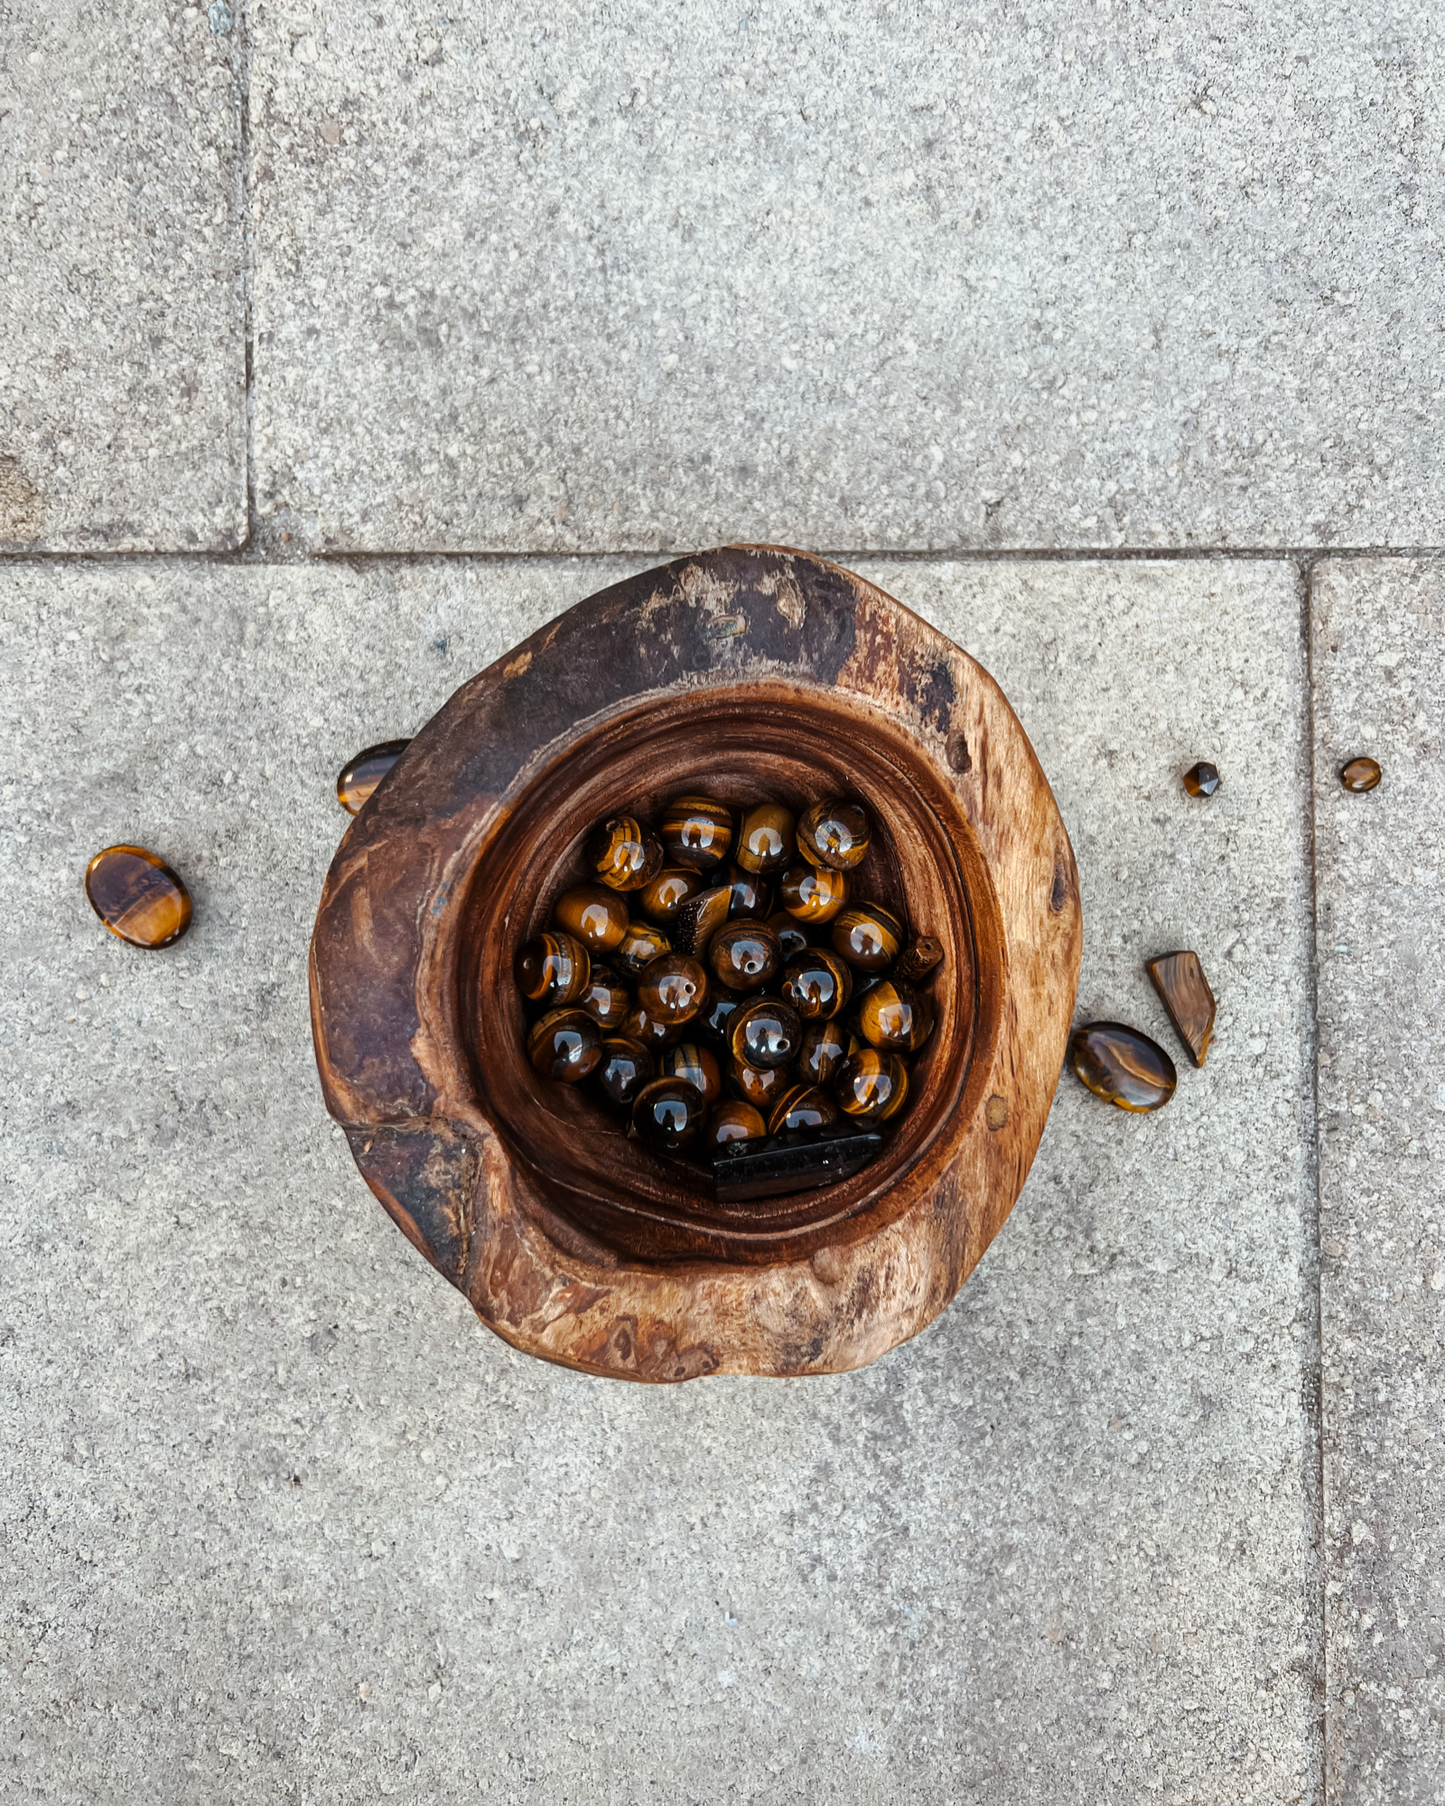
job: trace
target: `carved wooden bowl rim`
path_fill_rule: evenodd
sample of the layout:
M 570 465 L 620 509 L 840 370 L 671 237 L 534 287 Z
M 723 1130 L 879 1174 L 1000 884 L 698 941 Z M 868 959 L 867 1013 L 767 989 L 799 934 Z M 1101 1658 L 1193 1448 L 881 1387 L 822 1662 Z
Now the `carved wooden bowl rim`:
M 949 1301 L 1007 1215 L 1028 1173 L 1057 1083 L 1072 1015 L 1082 936 L 1076 871 L 1064 824 L 1027 738 L 996 683 L 961 649 L 868 582 L 823 560 L 782 548 L 733 547 L 685 558 L 589 597 L 464 685 L 423 729 L 348 830 L 326 880 L 310 952 L 313 1029 L 324 1094 L 370 1186 L 408 1237 L 515 1347 L 598 1374 L 669 1381 L 716 1371 L 793 1374 L 856 1368 L 918 1331 Z M 901 900 L 948 948 L 933 1049 L 918 1065 L 911 1108 L 874 1166 L 827 1191 L 722 1212 L 700 1173 L 625 1144 L 572 1089 L 542 1084 L 527 1065 L 509 961 L 518 940 L 539 925 L 589 823 L 624 795 L 652 803 L 722 769 L 729 795 L 858 788 L 882 805 L 872 887 L 882 902 Z

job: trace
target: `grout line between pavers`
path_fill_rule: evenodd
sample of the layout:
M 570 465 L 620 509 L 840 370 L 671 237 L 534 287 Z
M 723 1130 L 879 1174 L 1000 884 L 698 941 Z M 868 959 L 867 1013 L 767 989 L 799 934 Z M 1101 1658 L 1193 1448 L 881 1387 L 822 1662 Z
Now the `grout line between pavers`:
M 246 538 L 240 550 L 243 556 L 257 543 L 258 525 L 255 492 L 255 405 L 254 257 L 251 128 L 251 87 L 252 65 L 251 0 L 237 0 L 236 22 L 239 28 L 240 152 L 241 228 L 241 266 L 245 389 L 244 398 L 244 473 L 246 512 Z

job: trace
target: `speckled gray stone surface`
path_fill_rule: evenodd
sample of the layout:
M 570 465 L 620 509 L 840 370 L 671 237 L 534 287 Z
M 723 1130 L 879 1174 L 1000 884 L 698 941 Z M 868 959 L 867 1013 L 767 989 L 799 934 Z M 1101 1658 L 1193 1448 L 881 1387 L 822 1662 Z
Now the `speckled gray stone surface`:
M 1438 1802 L 1445 1794 L 1445 1191 L 1445 714 L 1445 563 L 1370 560 L 1317 566 L 1313 583 L 1319 979 L 1320 1235 L 1321 1239 L 1326 1523 L 1330 1568 L 1327 1603 L 1331 1798 L 1341 1804 Z M 1376 757 L 1385 775 L 1375 792 L 1352 796 L 1337 783 L 1340 764 L 1362 752 Z
M 983 658 L 1013 697 L 1053 780 L 1078 851 L 1088 936 L 1080 1011 L 1138 1022 L 1180 1057 L 1180 1093 L 1158 1117 L 1125 1117 L 1064 1078 L 1036 1169 L 1012 1218 L 957 1301 L 923 1336 L 860 1374 L 808 1383 L 713 1380 L 662 1390 L 592 1380 L 516 1356 L 490 1335 L 382 1216 L 322 1113 L 310 1056 L 303 959 L 319 882 L 344 823 L 330 791 L 337 766 L 364 742 L 413 730 L 467 674 L 627 565 L 555 561 L 268 568 L 16 563 L 0 571 L 5 723 L 0 1219 L 0 1784 L 15 1800 L 147 1802 L 406 1799 L 937 1802 L 1313 1802 L 1320 1777 L 1309 1097 L 1306 669 L 1297 574 L 1288 563 L 862 566 Z M 156 846 L 193 884 L 196 926 L 175 951 L 143 956 L 105 936 L 79 890 L 86 856 L 123 836 Z M 1184 1063 L 1140 962 L 1178 944 L 1198 949 L 1220 1000 L 1217 1043 L 1203 1072 Z M 1200 755 L 1218 759 L 1225 786 L 1209 804 L 1187 799 L 1178 772 Z
M 242 53 L 230 6 L 85 6 L 78 0 L 0 0 L 0 523 L 0 550 L 225 550 L 246 538 L 245 366 L 241 199 Z
M 1409 545 L 1445 540 L 1441 457 L 1441 13 L 1417 0 L 1360 8 L 1312 0 L 1262 8 L 1231 0 L 1185 9 L 985 4 L 852 5 L 524 4 L 449 18 L 410 0 L 386 9 L 315 10 L 282 0 L 256 9 L 254 115 L 258 504 L 295 542 L 369 549 L 645 549 L 741 538 L 844 547 Z

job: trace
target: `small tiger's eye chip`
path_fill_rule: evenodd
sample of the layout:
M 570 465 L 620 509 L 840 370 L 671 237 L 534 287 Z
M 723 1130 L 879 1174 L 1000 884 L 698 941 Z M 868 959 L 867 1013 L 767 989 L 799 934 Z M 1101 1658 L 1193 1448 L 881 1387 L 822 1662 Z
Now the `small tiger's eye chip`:
M 528 1037 L 528 1053 L 534 1068 L 544 1077 L 574 1084 L 587 1077 L 597 1068 L 602 1058 L 602 1037 L 596 1022 L 582 1009 L 572 1006 L 550 1011 L 533 1026 Z
M 574 1002 L 582 996 L 590 979 L 591 961 L 585 946 L 568 933 L 556 932 L 538 935 L 523 943 L 515 955 L 514 970 L 517 983 L 527 1001 L 550 1009 Z
M 648 963 L 671 950 L 669 938 L 660 928 L 646 922 L 632 921 L 621 942 L 612 950 L 612 962 L 628 978 L 637 980 Z
M 909 1092 L 907 1068 L 898 1053 L 864 1047 L 850 1057 L 844 1064 L 835 1081 L 835 1093 L 843 1111 L 856 1118 L 866 1117 L 886 1122 L 900 1111 Z
M 704 1004 L 708 990 L 707 975 L 700 963 L 691 957 L 669 951 L 649 962 L 638 977 L 638 1002 L 648 1015 L 657 1019 L 679 1024 L 688 1022 Z
M 1382 777 L 1381 767 L 1373 758 L 1362 756 L 1351 760 L 1341 768 L 1340 781 L 1346 790 L 1355 793 L 1369 792 L 1380 784 Z
M 1185 772 L 1183 779 L 1184 786 L 1189 795 L 1196 797 L 1212 797 L 1220 786 L 1220 775 L 1214 764 L 1202 760 Z
M 385 742 L 368 748 L 356 755 L 343 767 L 336 780 L 336 794 L 343 808 L 353 815 L 358 813 L 409 746 L 409 740 L 401 739 Z
M 704 881 L 696 870 L 680 867 L 665 867 L 636 894 L 640 911 L 651 920 L 665 927 L 670 924 L 683 904 L 702 890 Z
M 779 803 L 770 802 L 755 805 L 746 811 L 742 820 L 735 857 L 737 864 L 749 872 L 765 874 L 782 870 L 794 859 L 796 847 L 795 818 L 787 808 Z
M 779 895 L 784 909 L 791 917 L 806 925 L 821 924 L 833 920 L 846 904 L 849 892 L 847 873 L 801 863 L 788 868 L 781 881 Z
M 797 827 L 797 846 L 804 859 L 815 866 L 849 871 L 860 864 L 869 850 L 871 834 L 867 813 L 862 804 L 854 798 L 817 803 L 804 814 Z
M 728 1100 L 715 1106 L 708 1117 L 703 1136 L 703 1146 L 708 1149 L 719 1147 L 738 1141 L 759 1140 L 767 1135 L 767 1126 L 761 1113 L 753 1106 L 739 1100 Z
M 733 829 L 732 813 L 721 801 L 704 795 L 685 795 L 672 800 L 663 811 L 660 827 L 662 841 L 670 862 L 709 872 L 725 859 L 732 845 Z
M 764 923 L 757 921 L 729 922 L 712 937 L 707 959 L 714 975 L 730 989 L 743 992 L 763 989 L 776 975 L 782 966 L 781 948 L 776 936 Z
M 131 945 L 150 951 L 174 945 L 186 932 L 192 920 L 192 902 L 186 886 L 178 874 L 154 853 L 134 845 L 115 845 L 92 857 L 85 874 L 85 891 L 92 908 L 111 933 Z
M 705 1120 L 706 1104 L 702 1094 L 693 1086 L 680 1079 L 664 1077 L 654 1080 L 637 1094 L 632 1108 L 632 1124 L 640 1139 L 660 1151 L 671 1153 L 682 1151 L 695 1139 Z
M 776 1068 L 788 1065 L 796 1052 L 802 1038 L 802 1023 L 796 1012 L 781 999 L 766 996 L 749 1000 L 731 1019 L 729 1034 L 730 1051 L 736 1059 L 755 1067 Z
M 713 1053 L 705 1047 L 693 1042 L 682 1042 L 664 1051 L 659 1068 L 661 1075 L 682 1079 L 700 1091 L 708 1103 L 714 1103 L 722 1096 L 722 1077 L 718 1062 Z
M 824 1092 L 813 1086 L 794 1084 L 775 1103 L 768 1119 L 768 1134 L 773 1135 L 821 1130 L 836 1122 L 839 1115 L 838 1107 Z
M 582 943 L 593 955 L 610 952 L 619 946 L 625 937 L 629 926 L 628 904 L 618 892 L 601 885 L 582 885 L 569 890 L 558 898 L 554 906 L 554 914 L 557 924 Z
M 597 880 L 615 891 L 631 891 L 643 888 L 662 868 L 664 856 L 662 843 L 633 816 L 611 817 L 593 831 L 585 843 L 583 857 Z
M 1068 1044 L 1067 1061 L 1081 1082 L 1103 1100 L 1129 1112 L 1149 1112 L 1164 1106 L 1173 1095 L 1177 1085 L 1177 1072 L 1167 1053 L 1143 1033 L 1118 1023 L 1100 1022 L 1076 1028 Z
M 622 1037 L 609 1036 L 602 1041 L 601 1056 L 595 1075 L 602 1090 L 612 1104 L 629 1109 L 642 1088 L 653 1080 L 657 1071 L 654 1057 L 645 1047 Z
M 891 912 L 879 905 L 870 903 L 843 909 L 832 925 L 832 946 L 849 964 L 869 972 L 880 971 L 889 966 L 901 951 L 905 937 L 902 925 Z

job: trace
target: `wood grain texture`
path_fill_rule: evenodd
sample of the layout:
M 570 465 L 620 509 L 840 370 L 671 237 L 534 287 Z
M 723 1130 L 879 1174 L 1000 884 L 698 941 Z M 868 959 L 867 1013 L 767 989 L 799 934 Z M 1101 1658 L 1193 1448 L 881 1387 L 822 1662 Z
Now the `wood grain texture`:
M 857 1368 L 918 1331 L 949 1301 L 1003 1222 L 1029 1171 L 1060 1071 L 1074 1001 L 1082 934 L 1075 861 L 1054 800 L 1027 739 L 998 687 L 970 657 L 891 598 L 839 567 L 788 549 L 738 547 L 679 560 L 584 600 L 462 687 L 417 737 L 349 829 L 325 883 L 310 954 L 313 1025 L 323 1092 L 375 1194 L 491 1327 L 518 1348 L 595 1373 L 657 1382 L 723 1371 L 787 1375 Z M 511 962 L 518 943 L 543 925 L 551 898 L 582 875 L 581 843 L 594 822 L 624 806 L 648 817 L 670 795 L 699 788 L 743 802 L 778 796 L 795 812 L 840 791 L 868 796 L 878 825 L 855 892 L 907 913 L 945 952 L 930 993 L 939 1025 L 914 1074 L 913 1102 L 880 1156 L 860 1174 L 819 1192 L 722 1205 L 698 1168 L 638 1149 L 584 1097 L 539 1079 L 526 1061 Z

